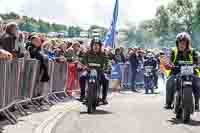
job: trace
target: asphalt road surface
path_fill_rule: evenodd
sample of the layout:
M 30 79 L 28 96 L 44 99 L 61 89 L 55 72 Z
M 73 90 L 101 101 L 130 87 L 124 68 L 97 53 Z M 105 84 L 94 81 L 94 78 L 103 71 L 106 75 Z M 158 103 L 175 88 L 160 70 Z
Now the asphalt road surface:
M 164 97 L 158 94 L 156 95 L 146 95 L 142 93 L 129 93 L 127 94 L 116 94 L 109 98 L 109 105 L 105 106 L 102 106 L 98 108 L 96 113 L 92 115 L 88 115 L 86 112 L 87 109 L 84 105 L 80 104 L 80 111 L 76 111 L 66 114 L 64 118 L 58 122 L 53 131 L 53 133 L 200 133 L 200 113 L 195 113 L 192 117 L 192 121 L 186 125 L 179 121 L 175 119 L 175 116 L 171 110 L 166 110 L 163 108 L 164 102 Z

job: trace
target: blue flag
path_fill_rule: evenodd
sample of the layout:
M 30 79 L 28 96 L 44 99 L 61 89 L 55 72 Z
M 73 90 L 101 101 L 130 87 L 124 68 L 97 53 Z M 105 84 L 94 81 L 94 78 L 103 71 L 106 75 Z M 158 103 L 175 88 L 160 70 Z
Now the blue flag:
M 119 5 L 118 0 L 116 0 L 115 6 L 114 9 L 112 22 L 108 32 L 106 36 L 103 41 L 104 47 L 108 47 L 115 48 L 115 43 L 117 30 L 116 27 L 118 16 Z

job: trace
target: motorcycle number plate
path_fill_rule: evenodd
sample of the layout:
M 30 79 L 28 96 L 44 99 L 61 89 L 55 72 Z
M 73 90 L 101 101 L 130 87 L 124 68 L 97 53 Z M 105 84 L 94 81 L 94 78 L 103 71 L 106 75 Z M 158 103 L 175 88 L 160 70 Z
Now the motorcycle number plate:
M 97 77 L 97 71 L 94 69 L 93 68 L 90 72 L 90 76 L 95 77 Z
M 181 74 L 184 75 L 192 75 L 194 72 L 193 66 L 182 66 L 181 69 Z
M 146 72 L 149 73 L 151 72 L 151 69 L 145 69 Z
M 145 66 L 144 69 L 145 67 L 145 72 L 149 73 L 152 72 L 152 68 L 154 67 L 151 66 Z

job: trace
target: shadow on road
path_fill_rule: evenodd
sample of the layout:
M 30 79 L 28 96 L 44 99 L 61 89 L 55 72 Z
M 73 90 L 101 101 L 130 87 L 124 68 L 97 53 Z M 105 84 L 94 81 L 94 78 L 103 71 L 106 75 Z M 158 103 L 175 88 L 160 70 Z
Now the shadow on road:
M 92 115 L 104 115 L 111 114 L 113 113 L 108 111 L 102 110 L 95 110 L 97 111 L 91 114 Z M 80 112 L 81 115 L 88 114 L 87 112 Z
M 170 120 L 167 121 L 172 123 L 172 125 L 184 124 L 183 123 L 183 121 L 179 119 L 173 118 Z M 200 121 L 192 120 L 191 119 L 189 123 L 186 123 L 186 125 L 195 126 L 200 126 Z
M 124 90 L 120 90 L 119 94 L 129 94 L 138 93 L 142 93 L 142 91 L 138 90 L 129 90 L 131 89 L 127 90 L 126 89 Z

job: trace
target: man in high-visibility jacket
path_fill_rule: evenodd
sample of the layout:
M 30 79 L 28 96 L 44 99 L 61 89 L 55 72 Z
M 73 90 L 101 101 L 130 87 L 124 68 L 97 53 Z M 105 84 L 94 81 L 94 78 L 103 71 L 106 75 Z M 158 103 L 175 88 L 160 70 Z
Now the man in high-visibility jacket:
M 191 42 L 190 35 L 184 32 L 183 33 L 179 33 L 176 38 L 176 48 L 172 49 L 172 50 L 170 58 L 170 62 L 165 66 L 167 70 L 166 69 L 167 79 L 168 77 L 166 88 L 166 104 L 165 108 L 167 109 L 171 109 L 172 108 L 171 106 L 173 102 L 174 95 L 176 91 L 176 88 L 173 86 L 176 86 L 175 76 L 179 73 L 179 70 L 178 70 L 173 67 L 178 65 L 178 61 L 190 61 L 194 64 L 197 64 L 198 62 L 198 55 L 196 51 L 191 49 Z M 200 71 L 197 69 L 195 69 L 195 74 L 193 80 L 193 91 L 195 98 L 195 109 L 197 110 L 199 109 L 199 105 L 200 83 Z

